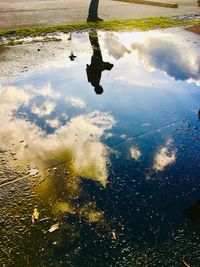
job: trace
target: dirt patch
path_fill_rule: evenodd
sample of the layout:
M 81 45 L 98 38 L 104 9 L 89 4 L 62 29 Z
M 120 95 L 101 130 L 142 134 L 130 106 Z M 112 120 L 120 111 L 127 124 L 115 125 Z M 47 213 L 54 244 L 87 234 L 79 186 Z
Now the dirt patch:
M 0 45 L 0 53 L 4 51 L 5 49 L 6 48 L 2 45 Z
M 200 25 L 192 25 L 194 26 L 187 27 L 186 30 L 199 34 L 200 34 Z

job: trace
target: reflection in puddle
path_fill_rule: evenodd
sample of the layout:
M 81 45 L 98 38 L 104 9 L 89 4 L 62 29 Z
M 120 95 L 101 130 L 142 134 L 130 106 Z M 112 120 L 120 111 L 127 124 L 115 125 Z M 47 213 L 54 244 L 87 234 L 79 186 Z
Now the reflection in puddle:
M 131 157 L 136 160 L 137 160 L 141 157 L 141 153 L 138 148 L 134 147 L 131 147 L 130 152 L 131 153 Z
M 162 171 L 169 165 L 175 162 L 176 160 L 176 151 L 169 146 L 171 146 L 173 141 L 170 139 L 168 139 L 165 146 L 159 149 L 160 150 L 156 153 L 154 161 L 154 165 L 153 168 L 157 171 Z
M 28 105 L 31 100 L 31 96 L 27 94 L 22 90 L 14 88 L 5 88 L 2 88 L 2 95 L 10 91 L 14 93 L 16 89 L 18 93 L 16 97 L 13 93 L 12 97 L 5 96 L 11 101 L 4 102 L 4 110 L 7 110 L 6 117 L 4 113 L 3 125 L 1 126 L 0 133 L 1 140 L 4 140 L 3 148 L 11 150 L 17 160 L 10 159 L 7 164 L 13 168 L 20 169 L 21 172 L 29 171 L 32 176 L 39 172 L 42 182 L 34 188 L 34 192 L 47 204 L 44 205 L 50 205 L 55 213 L 60 212 L 73 214 L 75 213 L 87 217 L 89 221 L 94 222 L 102 217 L 100 212 L 96 211 L 94 205 L 90 205 L 91 209 L 87 206 L 85 211 L 85 206 L 74 207 L 73 204 L 74 199 L 78 199 L 81 193 L 80 182 L 80 177 L 85 177 L 99 182 L 105 187 L 107 183 L 107 177 L 108 149 L 100 140 L 106 130 L 111 129 L 115 123 L 114 119 L 110 114 L 97 111 L 83 115 L 76 116 L 69 120 L 67 124 L 63 125 L 52 134 L 47 134 L 33 122 L 28 121 L 16 116 L 15 113 L 20 105 Z M 38 109 L 37 111 L 31 107 L 31 112 L 39 117 L 45 117 L 51 114 L 52 110 L 52 103 L 48 102 L 47 108 Z M 83 103 L 80 99 L 75 105 Z M 74 100 L 72 104 L 74 107 Z
M 3 74 L 0 89 L 0 198 L 2 219 L 0 223 L 1 249 L 4 254 L 0 263 L 12 266 L 130 266 L 155 266 L 178 266 L 183 258 L 195 266 L 199 254 L 198 235 L 198 224 L 193 225 L 186 217 L 193 218 L 185 209 L 189 207 L 199 199 L 199 122 L 197 116 L 200 101 L 199 85 L 200 71 L 198 62 L 200 57 L 195 34 L 177 30 L 158 32 L 109 33 L 92 31 L 88 33 L 74 33 L 69 36 L 61 34 L 62 41 L 58 43 L 22 45 L 11 48 L 2 54 L 0 70 Z M 35 223 L 31 224 L 31 215 L 36 207 L 39 212 L 39 220 Z M 94 89 L 98 96 L 91 91 L 91 85 Z
M 23 118 L 23 115 L 20 119 L 20 113 L 16 118 L 15 113 L 21 105 L 28 105 L 31 100 L 31 96 L 27 94 L 22 90 L 12 87 L 4 87 L 2 90 L 2 105 L 3 123 L 0 130 L 1 139 L 4 140 L 5 148 L 12 147 L 12 151 L 15 153 L 18 160 L 17 164 L 21 161 L 25 166 L 29 165 L 31 168 L 36 167 L 41 170 L 50 168 L 62 164 L 66 164 L 66 167 L 78 176 L 83 176 L 100 181 L 103 186 L 106 186 L 107 174 L 106 165 L 108 152 L 106 147 L 100 140 L 106 130 L 111 129 L 115 123 L 114 118 L 108 113 L 95 111 L 87 114 L 74 117 L 65 125 L 63 125 L 52 134 L 45 133 L 38 125 Z M 31 112 L 39 117 L 45 117 L 51 114 L 52 110 L 52 102 L 47 102 L 51 105 L 46 105 L 46 108 L 38 109 L 36 113 L 34 102 L 32 105 Z M 82 102 L 76 100 L 76 104 L 78 103 L 82 105 Z M 4 101 L 5 99 L 9 99 L 9 101 Z M 12 95 L 10 97 L 7 92 Z M 55 121 L 55 119 L 50 121 Z
M 87 64 L 86 70 L 87 74 L 88 82 L 90 82 L 93 87 L 96 94 L 102 94 L 103 92 L 103 88 L 100 84 L 101 76 L 103 71 L 106 70 L 110 71 L 113 67 L 113 64 L 112 64 L 108 62 L 104 62 L 102 57 L 101 48 L 100 49 L 97 32 L 96 30 L 90 32 L 89 35 L 90 42 L 93 50 L 93 54 L 91 58 L 91 64 L 89 65 Z
M 185 50 L 180 40 L 175 40 L 173 35 L 167 34 L 161 40 L 159 36 L 145 38 L 144 43 L 133 43 L 132 48 L 137 51 L 138 56 L 140 60 L 144 63 L 146 69 L 150 71 L 160 70 L 166 72 L 170 76 L 178 80 L 190 80 L 194 82 L 198 83 L 200 76 L 200 68 L 198 60 L 198 52 L 190 48 Z M 184 54 L 182 53 L 184 49 Z

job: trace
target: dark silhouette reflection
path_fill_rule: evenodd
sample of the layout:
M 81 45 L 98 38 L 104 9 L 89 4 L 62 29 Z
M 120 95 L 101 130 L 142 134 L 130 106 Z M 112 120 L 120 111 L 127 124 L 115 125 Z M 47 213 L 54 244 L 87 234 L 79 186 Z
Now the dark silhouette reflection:
M 93 87 L 96 94 L 102 94 L 103 92 L 103 88 L 100 84 L 101 77 L 102 73 L 102 71 L 106 70 L 110 70 L 112 69 L 114 65 L 108 62 L 104 62 L 102 56 L 100 47 L 98 39 L 97 31 L 95 30 L 94 30 L 89 33 L 89 37 L 91 45 L 93 50 L 93 54 L 91 58 L 91 63 L 89 66 L 88 63 L 86 69 L 88 82 L 90 82 Z
M 71 53 L 69 57 L 71 61 L 74 61 L 77 56 L 74 55 L 73 51 L 71 51 Z M 72 38 L 72 33 L 70 33 L 70 35 L 68 39 L 68 42 L 69 40 L 71 44 Z M 72 47 L 72 44 L 71 45 Z
M 76 57 L 73 53 L 73 51 L 72 51 L 69 57 L 71 61 L 74 61 Z

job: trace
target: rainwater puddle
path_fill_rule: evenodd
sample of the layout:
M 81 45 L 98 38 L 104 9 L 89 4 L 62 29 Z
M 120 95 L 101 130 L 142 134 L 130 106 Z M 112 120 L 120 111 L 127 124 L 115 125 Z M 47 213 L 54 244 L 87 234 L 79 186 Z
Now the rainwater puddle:
M 0 227 L 0 265 L 5 266 L 145 266 L 180 266 L 183 259 L 193 266 L 199 266 L 200 262 L 199 226 L 200 172 L 200 126 L 198 116 L 200 105 L 200 45 L 199 36 L 180 29 L 173 30 L 123 33 L 93 31 L 58 35 L 60 42 L 26 44 L 5 49 L 0 55 L 1 66 L 0 91 Z

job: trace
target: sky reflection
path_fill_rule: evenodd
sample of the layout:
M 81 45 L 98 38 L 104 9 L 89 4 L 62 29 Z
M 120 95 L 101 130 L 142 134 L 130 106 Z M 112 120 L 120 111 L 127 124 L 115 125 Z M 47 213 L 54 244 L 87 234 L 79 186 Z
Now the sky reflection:
M 171 31 L 158 31 L 125 33 L 105 32 L 75 33 L 71 35 L 60 34 L 62 41 L 58 44 L 39 45 L 41 49 L 37 51 L 38 45 L 14 47 L 5 53 L 0 69 L 3 74 L 0 87 L 0 136 L 1 144 L 8 167 L 23 173 L 30 188 L 27 194 L 34 195 L 32 204 L 24 203 L 26 212 L 22 204 L 13 208 L 11 202 L 5 203 L 10 211 L 5 215 L 9 219 L 13 214 L 22 213 L 25 219 L 18 224 L 23 228 L 24 220 L 27 228 L 22 238 L 27 245 L 31 237 L 34 241 L 33 249 L 27 261 L 31 261 L 33 254 L 40 255 L 42 264 L 64 266 L 128 266 L 135 260 L 137 266 L 143 263 L 141 255 L 147 254 L 149 264 L 162 262 L 172 266 L 180 263 L 173 254 L 176 250 L 182 259 L 185 255 L 192 261 L 198 248 L 192 240 L 197 232 L 181 212 L 198 200 L 200 191 L 198 179 L 199 167 L 199 122 L 197 117 L 200 102 L 199 81 L 200 76 L 198 43 L 191 33 L 187 37 L 182 30 Z M 47 223 L 30 226 L 30 213 L 37 205 L 43 219 L 47 219 Z M 4 251 L 15 238 L 11 228 L 2 230 L 5 236 Z M 55 235 L 49 236 L 49 229 L 54 222 L 60 223 Z M 45 250 L 36 248 L 38 233 L 42 236 L 41 245 Z M 88 76 L 88 66 L 100 64 L 97 74 L 94 67 Z M 6 179 L 0 186 L 2 193 L 8 188 Z M 15 254 L 14 259 L 19 258 L 20 264 L 24 263 L 25 257 Z M 19 243 L 16 252 L 23 251 L 23 244 Z M 100 86 L 103 90 L 100 95 L 95 89 Z M 186 240 L 192 244 L 190 249 L 185 246 Z M 16 180 L 12 180 L 9 184 L 14 188 Z M 29 63 L 30 54 L 37 53 Z M 178 237 L 181 243 L 173 241 Z M 7 79 L 11 71 L 14 75 Z M 71 54 L 76 56 L 72 61 Z M 12 53 L 17 55 L 12 59 Z

